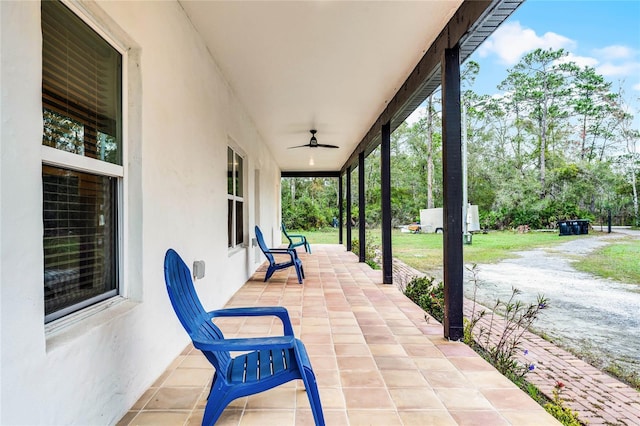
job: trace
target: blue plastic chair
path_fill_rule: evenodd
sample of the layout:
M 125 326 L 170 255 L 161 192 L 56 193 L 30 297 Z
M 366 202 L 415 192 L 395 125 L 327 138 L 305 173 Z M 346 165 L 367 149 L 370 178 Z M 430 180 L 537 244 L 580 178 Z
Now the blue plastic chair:
M 303 283 L 304 273 L 302 262 L 299 258 L 295 249 L 287 248 L 268 248 L 266 244 L 262 233 L 258 226 L 255 226 L 256 237 L 260 248 L 269 262 L 269 266 L 265 275 L 265 282 L 272 276 L 275 271 L 293 266 L 296 270 L 298 281 L 301 285 Z M 274 255 L 288 255 L 288 260 L 278 263 Z
M 286 228 L 283 222 L 281 226 L 282 231 L 289 242 L 288 248 L 292 249 L 299 246 L 304 246 L 306 252 L 311 253 L 310 245 L 307 240 L 305 236 L 300 234 L 289 234 L 286 229 Z
M 262 392 L 293 380 L 301 379 L 304 384 L 310 403 L 316 425 L 321 426 L 325 424 L 315 376 L 305 347 L 302 341 L 294 337 L 293 331 L 288 312 L 284 307 L 229 308 L 206 312 L 203 307 L 195 290 L 189 269 L 182 259 L 172 248 L 166 252 L 164 263 L 165 282 L 171 302 L 176 314 L 192 340 L 194 347 L 200 350 L 214 367 L 215 371 L 202 423 L 207 426 L 214 425 L 228 404 L 238 398 Z M 250 338 L 237 338 L 227 339 L 212 320 L 217 317 L 234 317 L 236 316 L 276 316 L 282 321 L 284 336 Z M 251 351 L 231 358 L 231 351 Z

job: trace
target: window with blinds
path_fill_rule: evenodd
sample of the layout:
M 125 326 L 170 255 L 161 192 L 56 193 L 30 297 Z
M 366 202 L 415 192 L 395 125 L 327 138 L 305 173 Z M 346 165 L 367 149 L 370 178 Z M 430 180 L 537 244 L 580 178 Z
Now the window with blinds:
M 43 144 L 66 151 L 116 164 L 122 164 L 122 155 L 119 142 L 121 138 L 121 55 L 100 36 L 62 4 L 56 1 L 44 1 L 42 5 L 43 59 L 43 84 L 42 89 L 44 128 Z
M 48 158 L 44 150 L 42 167 L 43 191 L 45 323 L 51 321 L 118 294 L 118 187 L 122 176 L 104 175 L 100 164 L 109 163 L 122 166 L 122 55 L 64 5 L 57 1 L 43 1 L 41 5 L 43 74 L 42 81 L 43 124 L 43 145 L 94 160 L 74 170 L 74 155 L 62 165 Z M 88 164 L 96 165 L 94 171 L 86 170 Z
M 102 300 L 101 296 L 109 297 L 117 294 L 116 263 L 116 244 L 113 236 L 116 235 L 117 217 L 115 197 L 117 192 L 117 180 L 112 177 L 101 176 L 48 166 L 43 166 L 43 207 L 45 268 L 44 273 L 45 301 L 45 316 L 47 317 L 96 299 Z

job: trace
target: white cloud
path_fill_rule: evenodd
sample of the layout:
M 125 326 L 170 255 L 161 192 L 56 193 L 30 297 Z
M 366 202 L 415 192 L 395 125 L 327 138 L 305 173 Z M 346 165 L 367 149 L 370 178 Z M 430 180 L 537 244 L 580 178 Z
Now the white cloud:
M 412 125 L 418 121 L 422 118 L 426 116 L 426 107 L 423 103 L 416 108 L 405 120 L 406 121 L 408 125 Z
M 560 59 L 559 62 L 564 63 L 573 62 L 579 66 L 582 67 L 588 66 L 594 68 L 600 63 L 596 58 L 583 56 L 578 56 L 573 54 L 569 52 L 568 55 Z
M 639 51 L 627 46 L 619 45 L 613 45 L 598 49 L 594 49 L 592 53 L 601 59 L 601 63 L 596 67 L 596 71 L 606 77 L 613 78 L 637 77 L 640 73 L 640 63 L 635 59 Z
M 633 84 L 632 89 L 636 91 L 640 91 L 640 83 L 638 83 L 634 85 Z
M 596 56 L 601 57 L 606 60 L 623 59 L 628 59 L 632 58 L 637 54 L 634 50 L 629 47 L 620 45 L 612 45 L 604 48 L 598 49 L 594 49 L 593 51 Z
M 627 62 L 616 64 L 610 62 L 599 65 L 596 69 L 596 72 L 606 77 L 616 77 L 614 78 L 632 77 L 636 76 L 640 74 L 640 62 Z
M 515 22 L 502 24 L 478 49 L 479 57 L 485 57 L 493 54 L 499 57 L 500 61 L 504 64 L 508 66 L 516 64 L 523 55 L 537 48 L 556 50 L 562 48 L 569 49 L 574 48 L 576 44 L 573 40 L 553 32 L 548 32 L 541 36 L 537 35 L 535 31 L 529 28 L 523 28 L 518 21 L 513 21 Z

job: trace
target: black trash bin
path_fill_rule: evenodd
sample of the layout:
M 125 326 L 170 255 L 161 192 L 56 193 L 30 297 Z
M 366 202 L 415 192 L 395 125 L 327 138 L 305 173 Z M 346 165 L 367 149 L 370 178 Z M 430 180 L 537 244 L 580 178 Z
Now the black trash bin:
M 588 234 L 589 224 L 589 220 L 564 220 L 562 221 L 558 221 L 559 234 L 560 236 L 569 235 L 575 235 Z
M 579 234 L 588 234 L 589 226 L 589 220 L 577 220 L 578 223 L 580 231 Z
M 580 233 L 580 226 L 578 222 L 578 221 L 573 220 L 575 221 L 571 221 L 570 227 L 571 225 L 571 231 L 572 235 L 579 235 Z

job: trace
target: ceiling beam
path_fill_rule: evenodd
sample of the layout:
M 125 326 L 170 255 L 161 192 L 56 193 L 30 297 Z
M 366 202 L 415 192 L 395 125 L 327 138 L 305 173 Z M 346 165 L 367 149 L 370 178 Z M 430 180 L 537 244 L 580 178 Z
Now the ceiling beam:
M 308 177 L 325 178 L 323 177 L 330 178 L 336 178 L 340 176 L 340 171 L 314 171 L 311 170 L 307 171 L 281 171 L 281 178 L 303 178 Z

